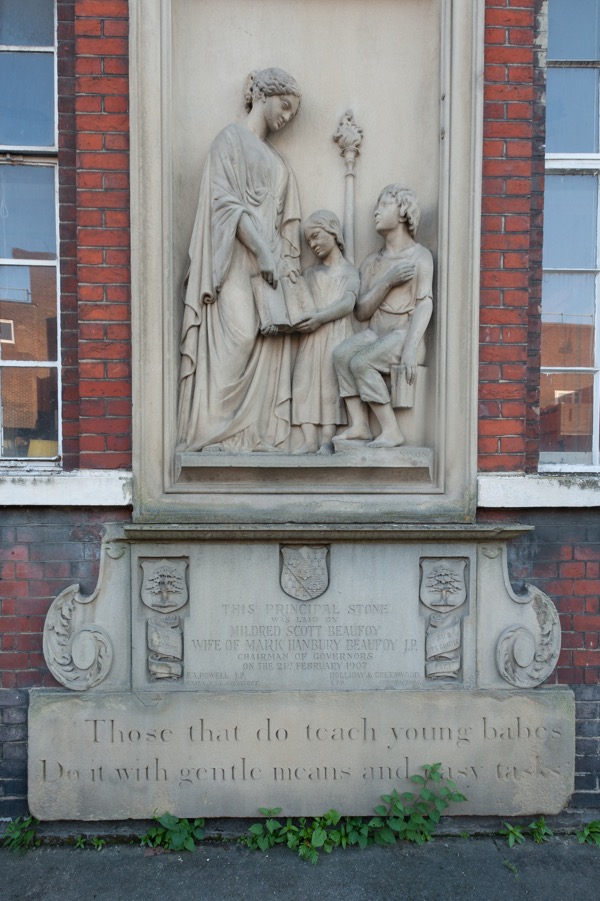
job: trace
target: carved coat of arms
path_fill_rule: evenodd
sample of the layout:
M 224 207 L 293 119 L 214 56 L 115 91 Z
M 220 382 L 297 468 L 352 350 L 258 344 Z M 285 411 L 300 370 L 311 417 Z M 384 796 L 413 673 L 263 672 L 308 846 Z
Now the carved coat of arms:
M 437 609 L 446 609 L 459 607 L 465 602 L 467 595 L 465 578 L 466 558 L 421 558 L 421 565 L 422 573 L 420 591 L 420 599 L 427 607 Z
M 329 547 L 323 546 L 319 547 L 309 546 L 281 546 L 281 553 L 283 558 L 280 583 L 284 592 L 293 598 L 303 601 L 307 601 L 317 598 L 325 592 L 329 583 L 329 576 L 327 564 Z
M 186 581 L 186 570 L 189 563 L 184 559 L 162 559 L 160 560 L 145 560 L 141 562 L 143 573 L 143 579 L 141 591 L 141 599 L 146 606 L 158 612 L 167 613 L 182 608 L 188 601 L 188 591 Z

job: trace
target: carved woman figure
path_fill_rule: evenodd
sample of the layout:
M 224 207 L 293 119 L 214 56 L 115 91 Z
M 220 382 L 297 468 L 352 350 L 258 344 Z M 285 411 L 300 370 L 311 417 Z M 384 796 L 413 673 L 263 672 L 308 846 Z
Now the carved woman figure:
M 299 202 L 296 181 L 288 164 L 267 139 L 291 121 L 299 109 L 301 94 L 295 79 L 281 69 L 271 68 L 252 73 L 246 82 L 246 121 L 227 126 L 214 140 L 202 175 L 197 213 L 189 252 L 190 262 L 186 283 L 181 349 L 178 421 L 178 446 L 183 450 L 286 451 L 290 428 L 290 337 L 264 337 L 260 332 L 250 279 L 258 274 L 274 287 L 282 276 L 296 278 L 299 271 Z
M 315 312 L 295 326 L 302 334 L 294 367 L 292 382 L 292 422 L 302 428 L 303 442 L 297 453 L 333 453 L 332 441 L 338 424 L 344 424 L 346 420 L 333 362 L 333 349 L 353 333 L 351 314 L 357 299 L 359 288 L 359 276 L 357 271 L 344 257 L 344 243 L 341 226 L 335 214 L 327 210 L 318 210 L 309 217 L 304 228 L 305 237 L 320 263 L 306 270 L 304 276 L 315 304 Z

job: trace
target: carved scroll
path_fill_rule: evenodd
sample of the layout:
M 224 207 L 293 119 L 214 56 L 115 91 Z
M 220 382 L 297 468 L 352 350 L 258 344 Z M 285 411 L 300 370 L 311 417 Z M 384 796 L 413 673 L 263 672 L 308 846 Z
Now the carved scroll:
M 560 624 L 558 614 L 552 600 L 535 586 L 527 585 L 526 590 L 522 595 L 514 595 L 513 600 L 520 604 L 531 604 L 537 621 L 537 630 L 535 634 L 528 628 L 522 625 L 513 625 L 503 631 L 498 640 L 496 648 L 496 662 L 501 676 L 513 686 L 521 688 L 532 688 L 544 682 L 552 672 L 557 662 L 560 651 Z
M 183 674 L 183 632 L 178 614 L 168 614 L 149 618 L 147 622 L 148 668 L 152 680 L 179 680 Z
M 94 687 L 104 680 L 111 668 L 113 657 L 113 650 L 110 638 L 104 629 L 98 625 L 82 623 L 81 606 L 90 604 L 95 598 L 95 594 L 86 598 L 80 594 L 80 585 L 73 585 L 61 592 L 52 603 L 46 619 L 43 638 L 43 649 L 46 662 L 53 676 L 66 687 L 79 692 Z

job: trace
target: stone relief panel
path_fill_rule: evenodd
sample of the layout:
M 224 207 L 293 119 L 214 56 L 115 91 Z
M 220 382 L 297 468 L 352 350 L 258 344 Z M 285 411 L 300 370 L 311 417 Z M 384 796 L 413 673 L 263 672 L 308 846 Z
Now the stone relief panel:
M 138 87 L 132 97 L 132 126 L 137 156 L 131 193 L 139 229 L 133 262 L 140 332 L 150 344 L 136 351 L 136 512 L 146 521 L 196 522 L 200 510 L 208 522 L 352 522 L 422 521 L 438 511 L 463 522 L 474 516 L 472 439 L 475 397 L 469 389 L 458 410 L 445 410 L 453 391 L 472 383 L 477 284 L 469 250 L 477 231 L 479 82 L 474 78 L 481 0 L 431 0 L 425 16 L 418 1 L 377 0 L 369 19 L 374 41 L 366 41 L 346 0 L 330 0 L 327 10 L 336 24 L 336 48 L 325 36 L 319 4 L 272 0 L 253 7 L 240 0 L 132 0 L 132 67 Z M 422 67 L 422 46 L 445 48 Z M 360 334 L 362 344 L 348 346 L 336 363 L 336 352 Z M 272 67 L 274 46 L 283 69 Z M 306 494 L 319 495 L 323 503 L 314 506 Z M 158 215 L 158 195 L 165 200 L 164 215 Z M 446 101 L 455 95 L 465 99 L 459 106 Z M 265 491 L 266 470 L 276 475 Z M 225 24 L 236 21 L 235 35 Z
M 284 592 L 291 597 L 303 601 L 308 601 L 319 597 L 327 590 L 329 583 L 329 574 L 328 565 L 329 547 L 293 546 L 282 546 L 280 550 L 282 560 L 280 578 L 280 583 Z
M 302 96 L 297 80 L 280 68 L 253 71 L 247 81 L 245 95 L 247 113 L 243 123 L 229 125 L 213 140 L 203 172 L 185 282 L 179 386 L 178 445 L 179 453 L 345 454 L 364 449 L 399 448 L 407 442 L 394 411 L 425 404 L 416 387 L 425 380 L 425 334 L 433 311 L 433 257 L 415 238 L 422 210 L 412 189 L 391 183 L 379 193 L 373 223 L 384 246 L 364 259 L 359 272 L 354 268 L 354 170 L 363 132 L 347 111 L 334 135 L 345 164 L 345 206 L 343 227 L 335 212 L 320 208 L 301 223 L 300 192 L 292 169 L 268 138 L 286 127 L 299 112 Z M 301 229 L 318 262 L 300 274 Z
M 420 564 L 421 570 L 420 599 L 423 605 L 433 611 L 427 617 L 425 648 L 425 678 L 436 680 L 446 679 L 460 681 L 462 660 L 462 620 L 467 610 L 467 587 L 466 574 L 468 563 L 467 558 L 421 558 Z

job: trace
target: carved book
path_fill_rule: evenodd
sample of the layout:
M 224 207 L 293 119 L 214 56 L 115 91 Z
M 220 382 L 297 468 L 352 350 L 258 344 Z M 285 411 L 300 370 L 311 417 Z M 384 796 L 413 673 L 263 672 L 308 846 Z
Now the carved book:
M 295 283 L 286 277 L 279 280 L 276 288 L 271 287 L 261 276 L 253 276 L 252 281 L 252 286 L 255 303 L 260 320 L 260 331 L 276 326 L 279 332 L 287 332 L 294 331 L 295 325 L 314 311 L 314 303 L 305 280 L 301 276 Z
M 395 364 L 391 366 L 390 374 L 391 376 L 391 395 L 392 405 L 394 409 L 412 408 L 414 406 L 415 396 L 416 378 L 410 384 L 406 377 L 406 370 L 404 366 L 400 364 Z

